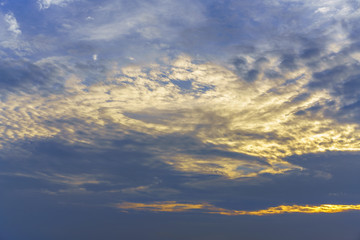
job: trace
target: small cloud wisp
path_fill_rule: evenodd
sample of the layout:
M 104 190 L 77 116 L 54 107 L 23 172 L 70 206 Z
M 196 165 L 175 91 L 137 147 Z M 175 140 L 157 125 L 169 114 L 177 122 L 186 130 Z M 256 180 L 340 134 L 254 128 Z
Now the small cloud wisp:
M 261 216 L 268 215 L 284 214 L 297 213 L 314 214 L 319 213 L 337 213 L 349 211 L 356 211 L 360 210 L 360 205 L 341 205 L 333 204 L 311 205 L 282 205 L 275 207 L 270 207 L 270 208 L 252 211 L 236 210 L 231 210 L 217 207 L 211 204 L 205 203 L 178 203 L 175 201 L 163 201 L 165 202 L 143 203 L 135 203 L 127 202 L 116 204 L 115 207 L 124 211 L 129 210 L 145 211 L 160 212 L 180 212 L 201 211 L 205 213 L 224 215 L 230 216 L 247 215 Z

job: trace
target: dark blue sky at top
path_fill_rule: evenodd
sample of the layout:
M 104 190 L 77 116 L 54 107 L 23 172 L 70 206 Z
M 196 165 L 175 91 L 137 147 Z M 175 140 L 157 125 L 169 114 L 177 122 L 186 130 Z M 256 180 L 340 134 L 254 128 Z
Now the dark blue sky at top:
M 122 0 L 2 0 L 0 7 L 0 240 L 95 239 L 255 239 L 334 239 L 355 240 L 360 238 L 359 211 L 311 214 L 299 213 L 259 216 L 229 216 L 209 213 L 203 209 L 175 212 L 157 212 L 140 209 L 122 209 L 115 205 L 124 202 L 149 204 L 171 202 L 191 204 L 210 204 L 221 209 L 255 211 L 283 205 L 360 205 L 359 177 L 360 161 L 360 87 L 359 3 L 355 1 L 322 0 L 318 1 L 279 0 L 265 1 L 199 0 L 195 1 L 159 0 L 132 1 Z

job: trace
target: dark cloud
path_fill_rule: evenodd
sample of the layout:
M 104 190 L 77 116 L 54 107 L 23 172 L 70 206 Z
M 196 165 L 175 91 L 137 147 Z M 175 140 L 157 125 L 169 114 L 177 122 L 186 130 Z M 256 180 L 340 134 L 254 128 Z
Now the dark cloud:
M 265 57 L 262 57 L 258 58 L 255 62 L 255 64 L 257 68 L 261 68 L 268 63 L 269 63 L 269 60 Z
M 240 73 L 244 71 L 245 69 L 246 71 L 247 60 L 245 58 L 241 58 L 241 57 L 239 58 L 235 58 L 233 61 L 233 63 L 237 71 L 241 72 Z
M 243 79 L 249 82 L 251 82 L 255 81 L 258 77 L 262 68 L 262 66 L 268 62 L 268 60 L 264 57 L 260 58 L 255 61 L 254 66 L 257 69 L 250 69 L 251 65 L 250 67 L 246 59 L 242 57 L 237 57 L 239 58 L 235 58 L 232 63 L 234 66 L 238 74 L 243 77 Z
M 298 67 L 297 62 L 296 64 L 297 58 L 296 56 L 291 54 L 286 54 L 288 55 L 283 56 L 280 64 L 280 68 L 284 69 L 285 70 L 289 70 L 293 71 L 297 69 Z
M 358 97 L 360 94 L 360 89 L 359 91 L 360 85 L 360 75 L 353 75 L 348 78 L 342 83 L 340 85 L 336 86 L 335 91 L 336 94 L 341 96 L 345 98 L 346 99 L 352 99 Z
M 55 187 L 44 179 L 35 179 L 18 176 L 1 176 L 1 184 L 8 187 L 2 188 L 0 193 L 6 208 L 1 207 L 2 212 L 6 214 L 6 221 L 0 219 L 5 229 L 2 234 L 13 239 L 20 239 L 26 235 L 35 236 L 39 239 L 45 239 L 57 232 L 55 239 L 76 236 L 80 239 L 95 239 L 100 236 L 105 236 L 109 239 L 131 236 L 135 239 L 147 238 L 152 239 L 178 238 L 194 236 L 198 239 L 217 239 L 220 229 L 224 229 L 220 236 L 238 240 L 239 236 L 254 237 L 254 229 L 262 229 L 255 237 L 274 239 L 281 237 L 291 236 L 295 239 L 322 237 L 335 240 L 346 231 L 347 236 L 357 234 L 356 216 L 350 213 L 332 215 L 293 215 L 258 217 L 250 217 L 246 216 L 232 217 L 192 213 L 174 213 L 170 215 L 165 213 L 122 213 L 115 209 L 108 207 L 103 203 L 114 203 L 122 200 L 143 201 L 157 201 L 160 195 L 154 196 L 150 193 L 130 196 L 123 192 L 110 194 L 105 191 L 159 182 L 152 176 L 156 175 L 163 181 L 155 187 L 173 187 L 182 192 L 172 200 L 185 201 L 200 200 L 214 202 L 219 206 L 231 209 L 258 209 L 262 206 L 275 206 L 279 204 L 357 203 L 353 201 L 360 195 L 357 187 L 358 179 L 359 157 L 357 153 L 329 153 L 294 156 L 286 159 L 307 168 L 303 171 L 284 175 L 266 175 L 256 181 L 248 180 L 233 181 L 216 178 L 178 176 L 160 165 L 150 168 L 138 164 L 145 157 L 138 154 L 130 155 L 120 149 L 135 142 L 130 140 L 125 140 L 114 143 L 119 149 L 114 152 L 88 153 L 87 149 L 64 145 L 59 142 L 38 142 L 32 150 L 34 154 L 45 154 L 42 164 L 54 157 L 58 163 L 66 159 L 74 163 L 63 162 L 71 173 L 84 173 L 80 169 L 70 170 L 76 161 L 82 162 L 82 169 L 89 173 L 102 172 L 113 173 L 101 180 L 112 180 L 110 184 L 81 185 L 90 193 L 63 192 L 64 196 L 47 194 L 38 190 L 58 191 L 64 188 L 58 182 Z M 326 230 L 330 224 L 336 224 L 348 222 L 346 229 Z M 308 226 L 312 233 L 308 234 L 298 228 L 299 224 Z M 9 162 L 18 161 L 30 161 L 33 165 L 35 158 L 25 159 L 8 159 Z M 47 227 L 33 231 L 36 226 L 46 224 Z M 40 167 L 35 160 L 34 170 Z M 138 162 L 132 169 L 130 162 Z M 235 227 L 241 223 L 240 229 Z M 65 167 L 61 172 L 65 174 Z M 294 238 L 294 231 L 298 233 Z M 90 168 L 94 164 L 95 169 Z M 216 226 L 215 230 L 209 230 Z
M 349 69 L 348 67 L 344 65 L 339 65 L 341 66 L 336 66 L 332 68 L 319 72 L 315 72 L 313 75 L 313 79 L 314 79 L 309 85 L 310 88 L 325 88 L 330 86 L 335 82 L 340 82 L 344 80 L 348 74 L 349 73 Z
M 47 83 L 55 74 L 58 70 L 56 67 L 50 64 L 43 67 L 38 66 L 29 61 L 19 60 L 11 60 L 5 61 L 4 60 L 0 62 L 0 87 L 3 89 L 12 89 L 17 87 L 21 87 L 25 88 L 25 86 L 29 88 L 33 87 L 38 88 L 42 86 L 47 84 Z
M 359 21 L 359 19 L 357 18 L 353 19 L 349 20 L 351 21 L 346 21 L 346 24 L 345 22 L 344 26 L 349 33 L 350 40 L 351 39 L 357 41 L 359 36 L 360 36 L 360 27 L 355 23 Z
M 310 93 L 304 93 L 302 94 L 301 94 L 292 99 L 291 102 L 294 103 L 301 102 L 309 98 L 310 97 Z
M 33 62 L 23 59 L 9 59 L 0 61 L 0 86 L 1 100 L 4 101 L 7 97 L 9 93 L 18 94 L 37 94 L 40 98 L 54 94 L 64 94 L 66 78 L 73 73 L 71 67 L 65 65 L 60 61 L 56 62 L 53 61 Z
M 272 79 L 280 78 L 283 76 L 278 72 L 273 70 L 269 70 L 265 72 L 266 77 Z
M 113 147 L 105 149 L 92 149 L 79 145 L 69 145 L 57 140 L 23 143 L 22 147 L 31 155 L 6 155 L 1 160 L 1 182 L 8 187 L 2 189 L 2 194 L 11 191 L 34 191 L 38 194 L 45 194 L 49 192 L 57 193 L 62 200 L 70 204 L 79 201 L 76 192 L 81 188 L 89 194 L 94 196 L 95 201 L 102 204 L 111 203 L 115 197 L 125 201 L 161 201 L 166 195 L 166 200 L 189 201 L 195 201 L 199 200 L 215 202 L 229 209 L 256 209 L 285 204 L 306 204 L 341 203 L 356 204 L 352 199 L 360 194 L 356 187 L 358 181 L 359 155 L 355 153 L 323 153 L 289 157 L 285 160 L 304 168 L 303 172 L 298 170 L 282 175 L 274 175 L 264 174 L 256 178 L 241 178 L 237 180 L 224 179 L 218 176 L 210 176 L 198 174 L 181 174 L 159 160 L 159 151 L 179 151 L 205 158 L 216 156 L 245 160 L 254 163 L 266 164 L 259 159 L 238 153 L 222 151 L 210 147 L 206 148 L 190 138 L 170 137 L 142 140 L 128 137 L 121 140 L 113 141 Z M 96 204 L 84 194 L 81 199 L 89 204 Z M 187 143 L 186 145 L 178 146 L 178 143 Z
M 137 193 L 136 187 L 145 188 L 151 185 L 144 197 L 156 200 L 161 200 L 160 189 L 164 194 L 183 191 L 181 185 L 189 179 L 207 179 L 206 175 L 180 173 L 168 165 L 163 163 L 163 157 L 168 155 L 170 157 L 175 154 L 185 154 L 203 159 L 218 157 L 223 157 L 268 166 L 265 160 L 244 154 L 217 149 L 216 145 L 206 144 L 191 136 L 177 135 L 169 135 L 154 138 L 148 135 L 134 133 L 121 139 L 113 140 L 97 139 L 98 147 L 90 147 L 67 143 L 59 139 L 45 140 L 38 141 L 32 140 L 13 143 L 12 149 L 21 148 L 24 154 L 9 152 L 5 150 L 1 152 L 2 157 L 1 162 L 2 170 L 0 177 L 4 183 L 11 182 L 9 189 L 23 189 L 29 186 L 27 190 L 46 191 L 57 193 L 62 190 L 77 190 L 81 188 L 90 192 L 106 192 L 113 191 L 118 192 L 119 197 L 123 198 L 132 196 L 121 191 Z M 103 203 L 109 201 L 104 197 Z M 215 175 L 209 178 L 216 179 Z M 106 143 L 106 148 L 101 147 Z
M 248 71 L 245 78 L 247 81 L 251 82 L 257 79 L 258 75 L 259 75 L 259 71 L 254 69 L 253 69 L 249 71 Z
M 320 48 L 313 47 L 311 48 L 304 49 L 300 55 L 301 58 L 306 59 L 317 57 L 319 56 L 321 52 Z

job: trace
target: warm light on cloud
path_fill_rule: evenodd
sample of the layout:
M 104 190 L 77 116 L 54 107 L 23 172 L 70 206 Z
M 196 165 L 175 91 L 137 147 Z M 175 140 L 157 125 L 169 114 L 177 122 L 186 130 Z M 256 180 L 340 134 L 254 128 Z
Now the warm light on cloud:
M 30 174 L 26 173 L 22 173 L 18 172 L 19 173 L 0 173 L 1 176 L 10 176 L 27 178 L 44 180 L 58 184 L 66 185 L 74 187 L 76 187 L 87 184 L 98 184 L 102 182 L 97 179 L 100 176 L 94 176 L 89 174 L 67 175 L 56 173 L 49 174 L 51 173 L 38 172 Z
M 89 136 L 77 133 L 91 125 L 91 131 L 104 139 L 112 134 L 115 139 L 135 131 L 155 137 L 177 134 L 186 135 L 199 139 L 203 144 L 211 144 L 217 149 L 264 159 L 268 164 L 261 164 L 252 160 L 227 157 L 206 157 L 194 154 L 186 154 L 184 149 L 177 145 L 169 152 L 164 149 L 158 148 L 158 158 L 169 164 L 179 171 L 224 176 L 228 178 L 254 177 L 262 173 L 278 174 L 298 168 L 282 160 L 287 156 L 330 151 L 360 151 L 360 132 L 357 124 L 337 122 L 320 111 L 313 113 L 305 110 L 337 100 L 325 90 L 315 90 L 310 93 L 305 87 L 310 79 L 305 68 L 292 72 L 277 80 L 264 78 L 261 82 L 248 82 L 241 79 L 233 72 L 223 67 L 210 63 L 194 64 L 188 56 L 180 56 L 168 69 L 155 65 L 144 67 L 135 65 L 113 70 L 103 82 L 85 86 L 79 77 L 74 75 L 68 78 L 64 93 L 40 97 L 35 95 L 23 93 L 17 95 L 10 94 L 5 102 L 0 103 L 3 124 L 0 128 L 2 133 L 0 144 L 28 138 L 43 138 L 57 136 L 67 141 L 95 145 L 94 139 Z M 106 126 L 112 124 L 119 126 L 119 133 L 106 131 Z M 267 67 L 276 69 L 276 65 Z M 339 107 L 333 104 L 332 108 Z
M 357 220 L 360 191 L 356 184 L 360 179 L 360 2 L 353 0 L 218 0 L 27 0 L 0 0 L 0 239 L 111 239 L 276 239 L 307 240 L 328 239 L 356 239 L 359 235 Z
M 133 203 L 127 202 L 114 205 L 117 208 L 123 210 L 151 211 L 156 212 L 188 212 L 196 210 L 205 213 L 225 215 L 231 216 L 244 215 L 253 215 L 257 216 L 270 215 L 280 214 L 301 213 L 309 214 L 322 213 L 336 213 L 350 211 L 356 211 L 360 210 L 360 205 L 337 205 L 333 204 L 311 205 L 289 205 L 291 206 L 283 205 L 260 210 L 251 211 L 231 210 L 217 207 L 213 205 L 205 203 L 191 204 L 193 203 L 178 203 L 174 201 L 168 201 L 164 202 L 144 203 Z

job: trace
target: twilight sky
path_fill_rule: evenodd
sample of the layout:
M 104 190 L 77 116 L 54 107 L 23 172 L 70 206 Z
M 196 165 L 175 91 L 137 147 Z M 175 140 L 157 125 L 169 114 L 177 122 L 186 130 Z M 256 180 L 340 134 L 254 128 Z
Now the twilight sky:
M 96 240 L 100 239 L 163 240 L 240 240 L 319 240 L 360 240 L 360 3 L 355 0 L 65 0 L 0 0 L 0 240 Z

